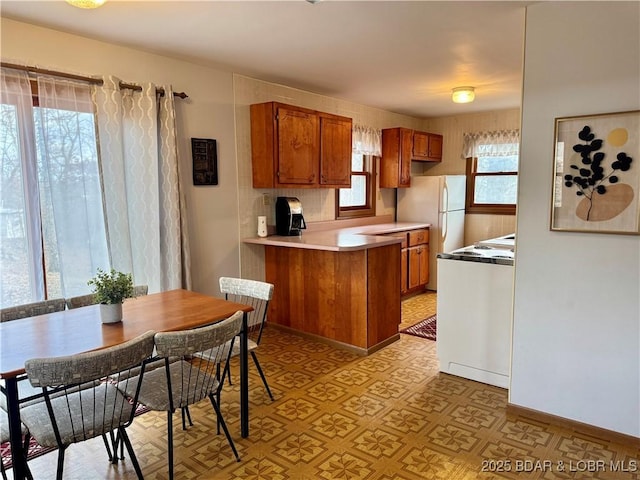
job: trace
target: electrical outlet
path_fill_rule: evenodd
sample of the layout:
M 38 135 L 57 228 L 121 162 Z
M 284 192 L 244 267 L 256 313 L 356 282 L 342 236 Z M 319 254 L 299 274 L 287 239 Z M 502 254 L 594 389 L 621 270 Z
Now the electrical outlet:
M 262 196 L 262 200 L 263 206 L 269 206 L 270 204 L 270 197 L 268 194 L 264 193 Z

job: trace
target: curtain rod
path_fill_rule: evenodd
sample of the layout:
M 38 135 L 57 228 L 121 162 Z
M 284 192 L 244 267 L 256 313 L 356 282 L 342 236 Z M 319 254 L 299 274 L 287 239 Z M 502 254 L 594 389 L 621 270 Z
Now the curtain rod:
M 50 75 L 87 82 L 92 84 L 103 85 L 103 80 L 101 79 L 78 75 L 35 67 L 8 63 L 4 62 L 0 62 L 0 66 L 25 71 L 32 73 L 38 73 L 46 75 Z M 142 87 L 137 85 L 129 84 L 121 81 L 119 85 L 121 89 L 131 89 L 137 91 L 141 91 Z M 173 95 L 182 99 L 188 98 L 187 94 L 183 92 L 173 92 Z M 157 88 L 156 90 L 162 97 L 165 92 L 163 88 Z

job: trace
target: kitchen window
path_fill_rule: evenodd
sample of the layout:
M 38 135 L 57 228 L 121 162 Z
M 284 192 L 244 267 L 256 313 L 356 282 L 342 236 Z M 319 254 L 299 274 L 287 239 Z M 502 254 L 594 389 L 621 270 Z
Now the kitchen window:
M 351 189 L 336 189 L 335 205 L 336 219 L 375 216 L 376 212 L 375 196 L 376 186 L 376 162 L 381 155 L 382 131 L 365 125 L 354 124 L 352 132 L 352 146 Z
M 351 188 L 347 189 L 336 189 L 336 219 L 360 217 L 375 216 L 375 173 L 376 157 L 372 155 L 366 155 L 359 153 L 352 153 L 352 159 Z
M 465 134 L 465 151 L 467 163 L 466 169 L 467 179 L 466 213 L 515 215 L 516 211 L 519 157 L 518 153 L 519 143 L 519 131 L 488 132 L 479 134 Z

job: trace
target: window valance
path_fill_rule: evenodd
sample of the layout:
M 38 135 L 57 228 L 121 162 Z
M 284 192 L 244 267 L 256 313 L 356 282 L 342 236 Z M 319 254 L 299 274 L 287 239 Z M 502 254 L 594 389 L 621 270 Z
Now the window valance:
M 352 136 L 353 153 L 369 155 L 381 156 L 381 142 L 382 134 L 381 130 L 366 126 L 355 124 L 357 125 L 353 125 Z
M 519 149 L 520 134 L 518 129 L 512 130 L 504 130 L 487 132 L 463 133 L 463 158 L 477 157 L 506 156 L 518 155 Z

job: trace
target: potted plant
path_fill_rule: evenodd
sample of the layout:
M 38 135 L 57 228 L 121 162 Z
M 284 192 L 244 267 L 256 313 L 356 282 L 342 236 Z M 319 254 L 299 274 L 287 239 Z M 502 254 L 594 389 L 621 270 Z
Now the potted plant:
M 95 297 L 95 301 L 100 304 L 102 323 L 112 323 L 122 321 L 122 303 L 125 298 L 129 298 L 134 296 L 133 282 L 131 273 L 127 274 L 112 269 L 108 273 L 98 268 L 96 276 L 88 281 L 88 285 L 92 287 Z

